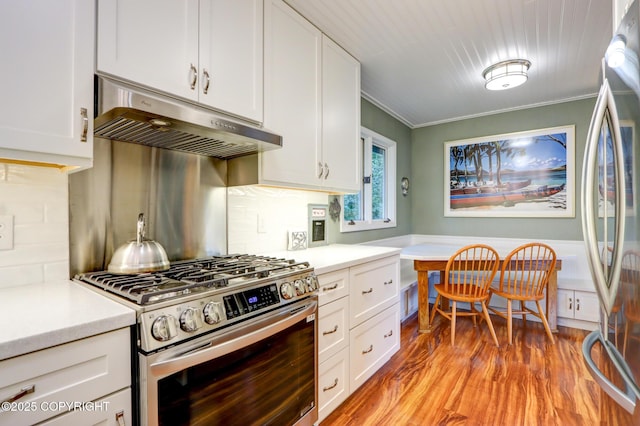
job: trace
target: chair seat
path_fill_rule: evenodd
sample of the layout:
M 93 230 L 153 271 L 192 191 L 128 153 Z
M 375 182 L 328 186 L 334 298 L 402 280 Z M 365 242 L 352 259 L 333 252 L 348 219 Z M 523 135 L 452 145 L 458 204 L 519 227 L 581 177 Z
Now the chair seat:
M 488 300 L 489 294 L 487 293 L 481 296 L 474 297 L 451 292 L 446 290 L 444 284 L 436 284 L 434 287 L 437 292 L 448 299 L 457 301 L 462 302 L 480 302 Z M 480 290 L 480 287 L 472 285 L 468 285 L 468 287 L 473 288 Z M 469 291 L 472 293 L 479 294 L 481 291 Z
M 514 300 L 523 301 L 530 301 L 541 300 L 545 297 L 544 293 L 539 295 L 531 294 L 516 294 L 511 292 L 505 291 L 501 291 L 495 288 L 490 288 L 490 292 L 496 295 Z

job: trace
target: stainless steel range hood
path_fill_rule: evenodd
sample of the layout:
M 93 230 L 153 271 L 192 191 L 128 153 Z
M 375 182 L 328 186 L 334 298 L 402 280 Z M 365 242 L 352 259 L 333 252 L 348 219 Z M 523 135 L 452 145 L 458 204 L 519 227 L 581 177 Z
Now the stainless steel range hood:
M 94 122 L 94 135 L 107 139 L 140 144 L 155 147 L 176 150 L 224 159 L 228 159 L 282 147 L 282 137 L 271 133 L 263 129 L 234 121 L 211 110 L 101 76 L 96 76 L 96 109 L 97 115 Z

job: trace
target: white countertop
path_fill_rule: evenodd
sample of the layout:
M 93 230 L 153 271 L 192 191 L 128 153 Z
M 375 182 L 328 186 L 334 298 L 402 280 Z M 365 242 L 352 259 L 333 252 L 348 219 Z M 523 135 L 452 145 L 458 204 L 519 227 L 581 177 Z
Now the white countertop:
M 424 243 L 409 246 L 402 248 L 400 255 L 401 259 L 418 260 L 447 260 L 458 250 L 464 246 L 457 244 L 433 243 Z M 505 258 L 514 247 L 507 247 L 493 246 L 497 252 L 500 258 Z M 567 259 L 575 257 L 577 255 L 556 252 L 558 259 Z
M 0 360 L 39 350 L 135 324 L 135 311 L 70 281 L 65 281 L 11 287 L 0 289 L 0 356 Z
M 364 245 L 332 244 L 330 245 L 317 247 L 304 250 L 288 251 L 283 251 L 268 253 L 266 255 L 277 257 L 281 257 L 298 261 L 307 261 L 314 268 L 314 272 L 318 275 L 353 266 L 366 262 L 398 254 L 402 251 L 400 248 L 374 246 Z
M 447 260 L 462 246 L 451 244 L 438 244 L 428 243 L 426 244 L 420 244 L 409 246 L 403 248 L 400 255 L 402 259 L 419 260 Z

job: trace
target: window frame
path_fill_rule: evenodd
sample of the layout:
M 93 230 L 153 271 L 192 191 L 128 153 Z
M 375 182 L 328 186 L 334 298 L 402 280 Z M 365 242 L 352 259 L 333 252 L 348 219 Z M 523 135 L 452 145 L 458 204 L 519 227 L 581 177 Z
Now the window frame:
M 356 221 L 352 224 L 344 219 L 344 210 L 340 215 L 340 233 L 391 228 L 397 226 L 396 221 L 396 193 L 397 143 L 390 139 L 362 126 L 360 134 L 361 138 L 362 148 L 359 152 L 359 158 L 361 166 L 360 175 L 360 191 L 364 196 L 364 215 L 363 220 Z M 385 202 L 386 218 L 376 220 L 372 219 L 372 206 L 371 201 L 367 202 L 365 200 L 372 200 L 372 184 L 364 184 L 364 176 L 372 176 L 372 148 L 373 144 L 385 149 L 385 192 L 384 196 Z M 340 198 L 341 203 L 344 207 L 344 194 Z

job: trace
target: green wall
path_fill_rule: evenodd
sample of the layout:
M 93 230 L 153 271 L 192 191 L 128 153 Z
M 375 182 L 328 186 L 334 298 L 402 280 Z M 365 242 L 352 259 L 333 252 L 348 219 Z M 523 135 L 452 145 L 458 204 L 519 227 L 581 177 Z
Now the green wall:
M 396 189 L 397 203 L 397 227 L 380 230 L 340 233 L 339 222 L 329 221 L 329 241 L 333 243 L 351 244 L 402 235 L 411 234 L 411 194 L 406 197 L 402 197 L 399 181 L 403 176 L 410 177 L 411 173 L 411 129 L 399 121 L 366 100 L 361 99 L 361 125 L 397 142 L 397 176 L 398 180 Z M 329 196 L 329 201 L 333 200 L 333 196 Z
M 580 187 L 584 149 L 590 120 L 595 102 L 594 98 L 509 112 L 415 129 L 412 132 L 411 157 L 411 234 L 436 234 L 549 239 L 580 240 L 582 236 L 580 213 L 581 192 Z M 444 191 L 444 142 L 477 137 L 560 126 L 575 125 L 575 218 L 476 218 L 444 217 L 443 205 Z

